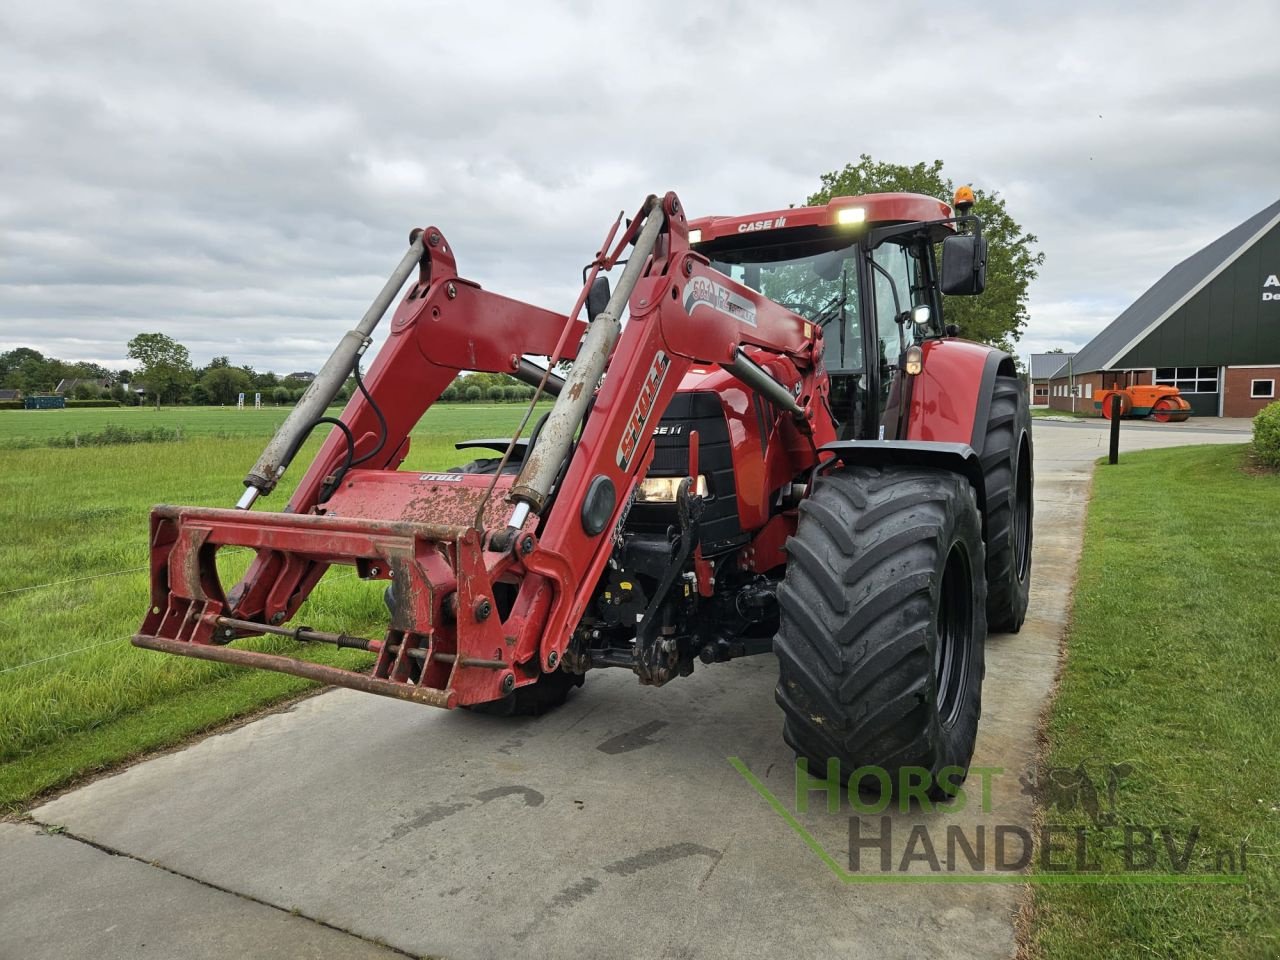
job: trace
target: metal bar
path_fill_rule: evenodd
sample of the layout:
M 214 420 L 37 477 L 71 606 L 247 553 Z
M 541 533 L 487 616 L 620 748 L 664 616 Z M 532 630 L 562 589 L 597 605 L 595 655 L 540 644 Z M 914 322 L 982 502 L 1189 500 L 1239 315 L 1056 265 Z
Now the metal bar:
M 489 659 L 462 657 L 459 664 L 464 667 L 473 667 L 493 669 L 506 669 L 509 665 L 503 661 Z M 446 663 L 453 663 L 459 661 L 457 655 L 446 653 L 435 653 L 431 659 Z
M 555 479 L 568 455 L 574 437 L 620 333 L 621 315 L 656 246 L 665 218 L 660 199 L 651 197 L 642 230 L 607 306 L 590 324 L 583 344 L 565 380 L 565 385 L 552 408 L 535 445 L 527 454 L 510 496 L 517 505 L 508 526 L 513 529 L 521 528 L 530 510 L 537 514 L 546 503 Z
M 346 333 L 300 400 L 287 417 L 243 481 L 247 489 L 238 502 L 237 509 L 249 509 L 258 496 L 270 494 L 289 465 L 310 428 L 332 402 L 352 371 L 358 357 L 367 346 L 370 336 L 405 282 L 421 261 L 424 253 L 423 237 L 419 233 L 355 328 Z
M 158 505 L 152 508 L 152 515 L 181 522 L 200 522 L 220 524 L 256 532 L 271 528 L 297 530 L 319 534 L 348 533 L 387 537 L 414 537 L 439 542 L 453 542 L 467 534 L 469 527 L 397 520 L 372 520 L 362 518 L 268 512 L 249 519 L 241 511 L 233 509 Z M 230 545 L 239 541 L 219 538 L 213 542 Z
M 754 389 L 775 404 L 798 418 L 804 418 L 804 410 L 786 388 L 776 380 L 762 367 L 749 358 L 740 347 L 735 350 L 734 360 L 728 364 L 722 364 L 723 368 Z
M 290 628 L 227 617 L 218 617 L 215 622 L 217 626 L 249 633 L 285 636 L 300 642 L 316 642 L 332 644 L 340 648 L 377 652 L 381 645 L 380 641 L 343 634 L 336 634 L 318 631 L 306 626 Z
M 133 646 L 176 655 L 255 668 L 269 669 L 325 684 L 337 685 L 383 696 L 445 708 L 450 708 L 454 695 L 453 691 L 419 687 L 371 677 L 356 672 L 281 656 L 231 648 L 179 641 L 139 633 L 132 638 Z
M 543 392 L 558 397 L 565 384 L 564 379 L 553 373 L 548 373 L 546 369 L 522 357 L 519 361 L 517 369 L 513 375 L 526 384 L 537 388 L 541 385 Z M 542 384 L 545 375 L 546 383 Z

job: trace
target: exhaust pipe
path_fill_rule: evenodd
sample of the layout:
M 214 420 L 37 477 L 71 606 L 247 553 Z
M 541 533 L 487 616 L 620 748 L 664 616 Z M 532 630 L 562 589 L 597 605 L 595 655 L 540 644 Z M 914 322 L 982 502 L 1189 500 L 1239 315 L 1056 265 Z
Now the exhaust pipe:
M 420 262 L 425 252 L 421 232 L 416 230 L 411 245 L 356 327 L 345 334 L 314 380 L 282 424 L 244 480 L 246 490 L 236 505 L 237 509 L 248 510 L 260 495 L 267 495 L 273 490 L 291 462 L 311 427 L 333 401 L 353 369 L 357 359 L 368 346 L 371 334 L 406 281 Z

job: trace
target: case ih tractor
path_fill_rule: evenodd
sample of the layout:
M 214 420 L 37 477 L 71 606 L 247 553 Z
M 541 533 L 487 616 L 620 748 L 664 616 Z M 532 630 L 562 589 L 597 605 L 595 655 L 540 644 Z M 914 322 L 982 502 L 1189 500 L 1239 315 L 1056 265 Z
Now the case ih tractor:
M 705 665 L 774 652 L 786 742 L 820 768 L 837 759 L 845 777 L 859 766 L 967 770 L 976 736 L 987 630 L 1017 631 L 1027 609 L 1032 523 L 1032 443 L 1027 400 L 1008 355 L 961 339 L 944 323 L 942 295 L 978 295 L 985 283 L 985 242 L 966 187 L 957 196 L 957 213 L 941 201 L 908 193 L 842 197 L 822 206 L 688 222 L 677 196 L 651 197 L 633 219 L 616 221 L 587 270 L 574 308 L 559 314 L 486 291 L 457 273 L 453 248 L 436 227 L 412 231 L 408 252 L 358 326 L 345 337 L 249 473 L 237 509 L 158 506 L 151 515 L 152 605 L 134 644 L 154 650 L 269 669 L 439 707 L 531 714 L 559 704 L 592 668 L 624 668 L 656 687 Z M 516 436 L 458 444 L 485 455 L 447 473 L 402 471 L 412 428 L 458 374 L 464 370 L 508 372 L 556 398 L 545 414 L 532 403 Z M 328 569 L 339 563 L 385 585 L 389 628 L 373 639 L 287 624 Z M 236 639 L 264 633 L 372 651 L 377 659 L 368 673 L 235 647 Z M 319 424 L 333 428 L 282 512 L 253 511 L 255 500 L 271 493 L 309 432 Z M 223 547 L 248 547 L 257 553 L 244 577 L 228 591 L 219 580 L 215 555 Z M 386 343 L 362 378 L 359 364 L 371 332 L 407 280 Z M 360 387 L 339 419 L 323 413 L 353 370 Z M 606 273 L 621 268 L 612 292 Z

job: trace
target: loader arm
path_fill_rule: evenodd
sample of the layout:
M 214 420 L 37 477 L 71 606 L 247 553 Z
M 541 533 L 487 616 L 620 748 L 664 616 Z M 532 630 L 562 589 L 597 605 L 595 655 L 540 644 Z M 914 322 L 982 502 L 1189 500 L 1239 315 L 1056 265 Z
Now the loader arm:
M 159 507 L 152 514 L 152 604 L 135 644 L 172 653 L 253 665 L 449 708 L 495 700 L 557 668 L 614 546 L 616 532 L 653 457 L 652 432 L 684 374 L 695 365 L 724 367 L 792 415 L 794 438 L 816 463 L 818 447 L 835 439 L 826 404 L 820 328 L 717 272 L 688 246 L 686 219 L 676 196 L 649 200 L 613 248 L 610 231 L 571 313 L 562 315 L 481 290 L 458 276 L 452 250 L 438 229 L 427 228 L 418 277 L 398 304 L 387 340 L 364 380 L 369 397 L 357 391 L 341 417 L 355 444 L 336 428 L 326 439 L 283 513 Z M 412 427 L 461 370 L 516 372 L 525 353 L 575 361 L 519 478 L 402 473 Z M 364 579 L 392 581 L 395 601 L 388 630 L 383 638 L 359 638 L 285 626 L 330 565 L 353 564 Z M 224 646 L 239 636 L 272 632 L 377 652 L 372 676 Z M 597 271 L 617 264 L 634 243 L 616 303 L 589 324 L 577 319 Z M 222 546 L 249 546 L 257 555 L 241 582 L 224 596 L 216 571 L 216 553 Z M 630 320 L 618 328 L 600 326 L 625 303 Z

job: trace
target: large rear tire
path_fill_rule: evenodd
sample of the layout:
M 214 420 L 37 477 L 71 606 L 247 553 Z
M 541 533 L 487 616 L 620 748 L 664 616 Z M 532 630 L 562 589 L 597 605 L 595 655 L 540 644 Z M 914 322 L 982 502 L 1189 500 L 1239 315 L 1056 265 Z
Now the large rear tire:
M 959 783 L 971 760 L 980 712 L 986 630 L 986 579 L 980 516 L 974 492 L 966 479 L 947 472 L 901 467 L 855 467 L 835 471 L 819 481 L 812 495 L 801 504 L 797 532 L 787 543 L 789 561 L 778 594 L 781 618 L 774 645 L 781 669 L 775 696 L 784 713 L 784 740 L 821 775 L 831 758 L 838 759 L 844 780 L 858 767 L 875 766 L 885 771 L 893 788 L 903 767 L 923 768 L 932 774 L 936 797 L 938 776 L 950 766 L 950 782 Z
M 1018 632 L 1025 620 L 1029 599 L 1033 529 L 1033 477 L 1031 419 L 1027 395 L 1015 377 L 996 377 L 981 460 L 986 490 L 987 608 L 988 625 L 991 632 Z

